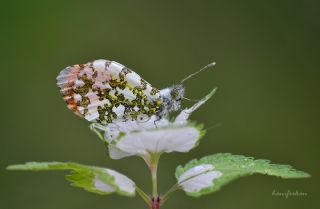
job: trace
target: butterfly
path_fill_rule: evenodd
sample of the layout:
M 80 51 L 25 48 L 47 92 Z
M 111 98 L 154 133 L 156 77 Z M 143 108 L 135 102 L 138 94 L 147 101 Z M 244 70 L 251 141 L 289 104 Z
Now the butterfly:
M 159 119 L 168 116 L 170 112 L 178 111 L 181 105 L 181 101 L 184 97 L 185 90 L 182 83 L 201 71 L 215 65 L 215 63 L 212 63 L 183 79 L 179 84 L 160 90 L 154 87 L 132 70 L 117 62 L 101 59 L 83 64 L 79 64 L 67 67 L 61 71 L 57 77 L 57 85 L 63 98 L 67 104 L 68 108 L 73 111 L 76 115 L 82 117 L 91 122 L 96 122 L 102 124 L 108 124 L 117 121 L 127 121 L 129 120 L 141 122 L 147 121 L 150 117 L 155 115 Z

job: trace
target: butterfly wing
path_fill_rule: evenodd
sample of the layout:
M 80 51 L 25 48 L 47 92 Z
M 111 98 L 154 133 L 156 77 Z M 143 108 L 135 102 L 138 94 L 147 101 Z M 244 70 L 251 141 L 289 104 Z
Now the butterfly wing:
M 74 65 L 66 68 L 61 71 L 57 78 L 57 84 L 63 97 L 66 102 L 69 109 L 79 116 L 83 117 L 89 121 L 94 121 L 105 124 L 110 123 L 116 120 L 125 121 L 130 119 L 135 121 L 139 115 L 145 115 L 150 116 L 155 114 L 163 105 L 162 99 L 157 89 L 153 87 L 136 73 L 122 65 L 114 61 L 102 60 L 96 60 L 86 64 Z

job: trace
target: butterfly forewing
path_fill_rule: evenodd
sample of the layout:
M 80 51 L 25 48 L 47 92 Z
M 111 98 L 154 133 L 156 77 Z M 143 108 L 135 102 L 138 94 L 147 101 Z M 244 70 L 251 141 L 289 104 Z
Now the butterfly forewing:
M 150 116 L 155 114 L 162 108 L 163 104 L 159 91 L 139 76 L 137 73 L 114 61 L 102 60 L 97 60 L 86 64 L 70 66 L 61 71 L 57 78 L 57 84 L 63 97 L 69 108 L 78 115 L 90 121 L 96 121 L 100 123 L 110 123 L 116 120 L 124 121 L 129 120 L 136 120 L 139 115 Z

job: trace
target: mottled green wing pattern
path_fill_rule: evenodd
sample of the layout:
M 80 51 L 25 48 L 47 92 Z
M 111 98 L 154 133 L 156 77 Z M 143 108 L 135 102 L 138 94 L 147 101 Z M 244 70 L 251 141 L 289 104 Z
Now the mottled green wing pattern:
M 76 65 L 65 68 L 61 71 L 57 78 L 57 85 L 60 89 L 62 95 L 68 106 L 73 112 L 89 121 L 93 121 L 105 124 L 110 123 L 116 120 L 120 121 L 131 120 L 137 120 L 139 116 L 149 117 L 153 115 L 162 108 L 163 102 L 158 90 L 152 86 L 133 71 L 118 63 L 113 61 L 103 60 L 96 60 L 85 64 Z

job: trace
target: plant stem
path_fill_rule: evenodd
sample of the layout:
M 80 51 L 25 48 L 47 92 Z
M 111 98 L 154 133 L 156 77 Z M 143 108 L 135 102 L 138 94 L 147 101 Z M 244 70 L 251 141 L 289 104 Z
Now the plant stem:
M 167 201 L 167 200 L 172 193 L 177 190 L 180 189 L 180 185 L 179 187 L 178 183 L 177 183 L 171 187 L 162 197 L 162 204 Z
M 138 187 L 136 187 L 136 191 L 140 196 L 146 203 L 150 208 L 151 206 L 149 195 L 146 194 L 143 190 Z
M 155 198 L 157 195 L 157 168 L 155 168 L 155 169 L 151 171 L 152 175 L 152 194 Z
M 157 174 L 158 164 L 160 156 L 160 154 L 153 154 L 151 157 L 151 159 L 150 166 L 149 166 L 151 174 L 152 180 L 152 196 L 156 198 L 158 197 L 157 184 Z

